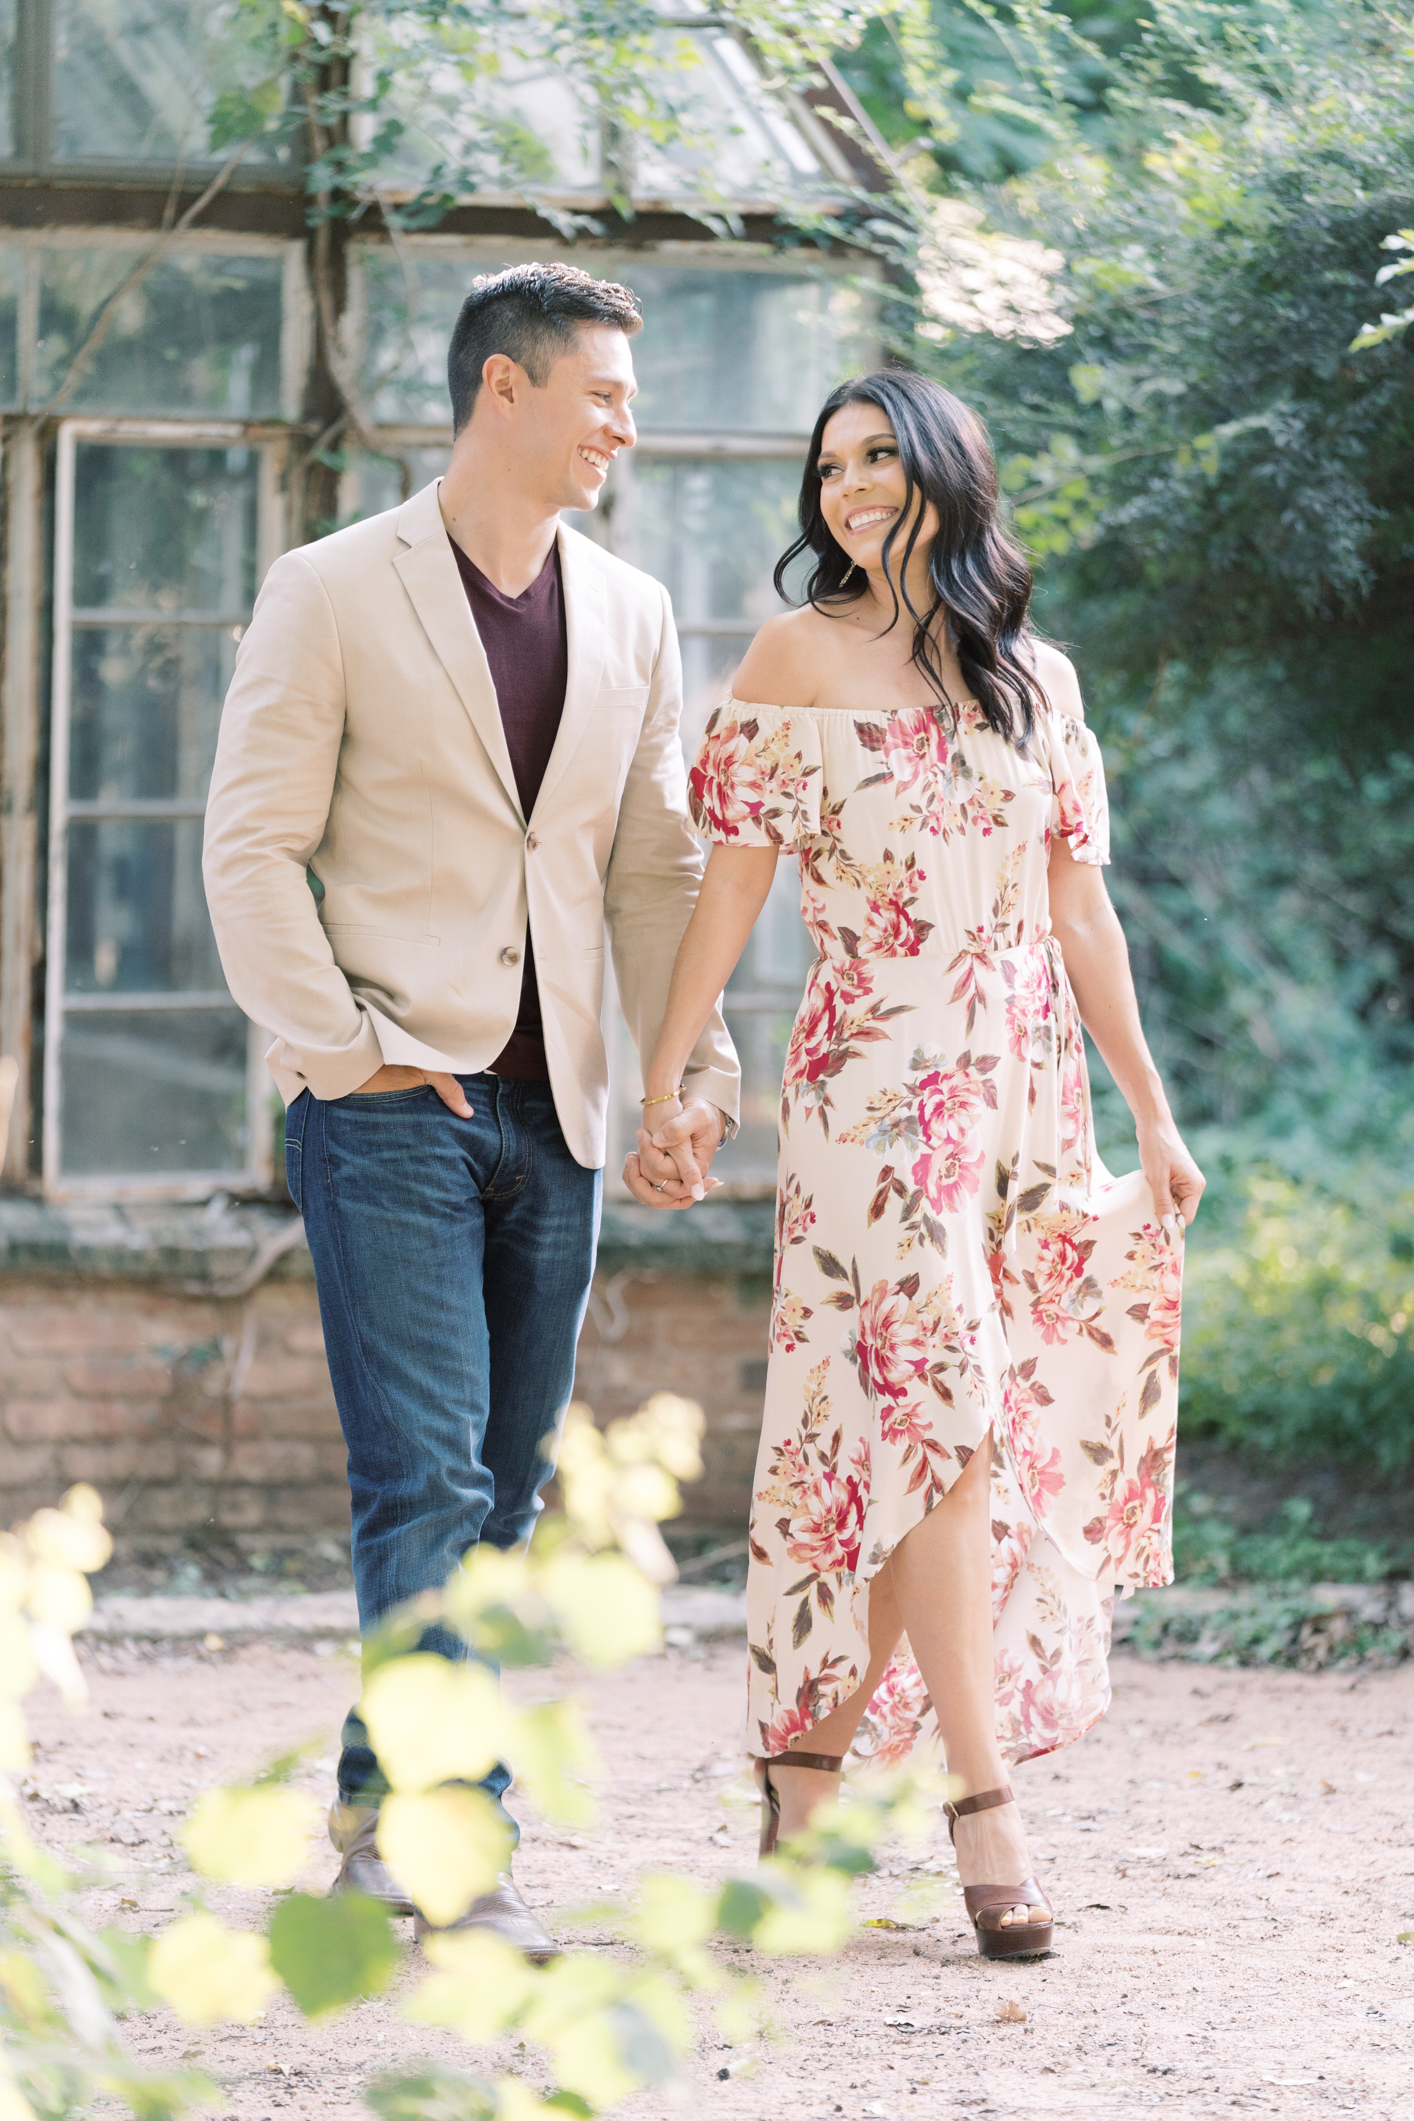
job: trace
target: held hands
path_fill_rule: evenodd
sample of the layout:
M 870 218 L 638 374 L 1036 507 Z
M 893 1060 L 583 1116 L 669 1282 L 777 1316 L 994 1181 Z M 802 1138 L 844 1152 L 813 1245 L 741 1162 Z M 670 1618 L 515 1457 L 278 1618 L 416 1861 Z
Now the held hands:
M 1180 1218 L 1185 1227 L 1193 1222 L 1207 1181 L 1183 1142 L 1172 1118 L 1137 1123 L 1137 1138 L 1142 1169 L 1151 1189 L 1162 1227 L 1172 1232 Z
M 623 1176 L 633 1196 L 643 1204 L 657 1208 L 688 1208 L 722 1183 L 707 1174 L 725 1132 L 722 1115 L 716 1106 L 695 1097 L 684 1103 L 675 1098 L 657 1101 L 647 1112 L 654 1125 L 638 1129 L 638 1148 L 627 1155 Z

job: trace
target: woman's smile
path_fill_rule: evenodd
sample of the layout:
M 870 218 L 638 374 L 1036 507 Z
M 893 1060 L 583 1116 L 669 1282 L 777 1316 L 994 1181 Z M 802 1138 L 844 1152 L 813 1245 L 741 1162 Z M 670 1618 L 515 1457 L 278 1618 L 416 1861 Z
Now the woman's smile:
M 873 505 L 854 510 L 844 518 L 844 526 L 849 535 L 857 535 L 889 520 L 898 514 L 898 508 L 892 505 Z

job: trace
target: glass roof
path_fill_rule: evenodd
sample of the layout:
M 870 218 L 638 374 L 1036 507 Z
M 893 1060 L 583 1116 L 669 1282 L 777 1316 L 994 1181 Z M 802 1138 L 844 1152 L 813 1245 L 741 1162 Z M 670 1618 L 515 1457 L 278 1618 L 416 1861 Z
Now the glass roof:
M 390 161 L 379 152 L 379 186 L 395 195 L 429 189 L 443 198 L 504 198 L 576 212 L 611 197 L 724 209 L 770 205 L 795 192 L 835 192 L 848 171 L 843 153 L 814 114 L 766 89 L 750 48 L 696 0 L 663 0 L 663 24 L 626 63 L 620 54 L 596 83 L 597 54 L 581 40 L 557 39 L 557 17 L 488 5 L 480 21 L 418 7 L 363 13 L 372 73 L 385 66 L 393 84 L 379 110 L 354 114 L 355 145 L 401 133 Z M 21 152 L 59 163 L 188 167 L 225 159 L 215 123 L 278 91 L 280 56 L 266 12 L 235 0 L 52 0 L 52 138 L 26 145 L 8 134 L 21 63 L 14 0 L 0 0 L 0 67 L 12 76 L 9 96 L 0 93 L 0 160 Z M 289 97 L 283 117 L 245 153 L 251 170 L 283 165 L 295 178 L 299 110 Z
M 727 30 L 664 28 L 643 68 L 639 89 L 621 123 L 603 126 L 592 94 L 561 65 L 521 43 L 513 21 L 498 36 L 495 48 L 431 51 L 421 31 L 400 36 L 394 24 L 384 49 L 398 70 L 392 105 L 406 128 L 391 179 L 397 189 L 444 182 L 456 194 L 540 196 L 589 204 L 621 190 L 639 203 L 716 200 L 726 207 L 775 201 L 787 190 L 837 188 L 842 170 L 827 155 L 814 125 L 796 123 L 787 106 L 765 90 L 749 51 Z M 679 137 L 660 145 L 654 119 L 671 110 Z

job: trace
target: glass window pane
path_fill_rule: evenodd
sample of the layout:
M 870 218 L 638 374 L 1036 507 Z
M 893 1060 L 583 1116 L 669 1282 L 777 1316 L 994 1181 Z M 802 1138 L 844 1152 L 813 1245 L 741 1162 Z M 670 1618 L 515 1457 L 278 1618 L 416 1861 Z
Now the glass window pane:
M 389 248 L 361 243 L 356 250 L 363 276 L 364 334 L 364 386 L 373 391 L 372 411 L 377 422 L 449 426 L 452 417 L 446 379 L 448 343 L 462 302 L 478 274 L 499 269 L 498 262 L 429 256 L 414 244 L 408 247 L 413 262 L 411 281 Z
M 280 410 L 280 339 L 283 260 L 278 254 L 232 255 L 181 250 L 166 257 L 117 303 L 97 355 L 64 410 L 213 416 L 234 419 L 278 417 Z M 43 255 L 35 385 L 36 403 L 42 404 L 58 389 L 106 299 L 129 273 L 141 253 L 125 248 L 48 250 Z
M 258 460 L 252 449 L 172 448 L 80 443 L 76 452 L 73 598 L 76 609 L 114 608 L 158 613 L 209 612 L 236 622 L 248 615 L 255 591 L 255 530 Z
M 683 670 L 683 708 L 681 730 L 684 753 L 690 763 L 700 743 L 710 714 L 728 694 L 734 674 L 749 646 L 750 634 L 689 636 L 680 639 Z
M 350 451 L 347 470 L 341 485 L 341 521 L 362 520 L 402 505 L 405 485 L 409 497 L 441 477 L 446 471 L 449 453 L 445 445 L 425 449 L 411 448 L 394 457 Z
M 644 310 L 644 329 L 633 345 L 640 390 L 634 413 L 644 429 L 808 433 L 826 396 L 839 380 L 862 365 L 861 304 L 857 291 L 835 279 L 797 274 L 673 268 L 635 261 L 623 270 Z
M 65 1176 L 156 1177 L 167 1173 L 240 1171 L 249 1165 L 245 1111 L 247 1026 L 239 1011 L 104 1013 L 69 1017 L 65 1025 L 62 1064 L 63 1140 L 62 1169 Z
M 670 591 L 680 629 L 706 622 L 737 621 L 746 635 L 782 608 L 771 581 L 774 565 L 795 534 L 800 467 L 788 460 L 691 460 L 643 456 L 632 461 L 622 495 L 615 500 L 615 544 L 624 557 L 659 578 Z
M 735 1011 L 729 990 L 725 1012 L 728 1028 L 740 1060 L 742 1072 L 740 1129 L 737 1137 L 716 1167 L 716 1175 L 731 1186 L 766 1186 L 774 1180 L 777 1166 L 779 1106 L 787 1051 L 795 1013 L 804 984 L 804 966 L 792 990 L 771 1013 Z M 798 890 L 794 863 L 779 865 L 792 889 Z
M 451 166 L 468 169 L 478 193 L 601 195 L 605 180 L 604 140 L 593 93 L 582 67 L 554 63 L 554 32 L 536 31 L 534 10 L 508 9 L 499 36 L 490 10 L 480 11 L 481 64 L 469 65 L 453 39 L 418 50 L 402 32 L 398 12 L 367 9 L 364 30 L 373 64 L 388 65 L 391 83 L 390 112 L 403 126 L 390 173 L 392 188 L 415 187 Z M 739 200 L 778 197 L 789 175 L 817 176 L 821 166 L 802 134 L 762 90 L 761 70 L 732 35 L 682 35 L 680 23 L 655 40 L 657 51 L 637 68 L 645 97 L 666 96 L 685 122 L 686 134 L 669 143 L 656 143 L 644 131 L 621 137 L 616 161 L 639 200 L 688 199 L 700 202 L 705 192 Z
M 201 877 L 202 819 L 174 820 L 71 820 L 68 829 L 66 988 L 69 993 L 223 991 L 225 985 L 205 903 Z
M 168 165 L 223 159 L 230 149 L 212 147 L 207 122 L 219 97 L 250 90 L 281 73 L 280 12 L 239 5 L 239 0 L 60 0 L 55 0 L 55 160 L 77 162 L 111 161 Z M 247 164 L 291 166 L 289 129 L 261 137 L 246 154 Z
M 147 798 L 204 800 L 209 780 L 222 700 L 230 681 L 236 649 L 232 628 L 129 626 L 76 627 L 73 639 L 70 780 L 70 800 L 111 802 Z
M 0 247 L 0 409 L 18 408 L 19 402 L 18 349 L 18 323 L 23 271 L 23 253 L 17 248 Z
M 0 0 L 0 158 L 12 159 L 16 153 L 13 119 L 14 71 L 17 55 L 17 0 Z
M 855 286 L 828 276 L 670 267 L 637 259 L 602 257 L 587 264 L 597 275 L 627 281 L 641 301 L 645 323 L 632 348 L 640 389 L 634 412 L 642 429 L 806 434 L 831 387 L 868 360 L 863 301 Z M 367 308 L 365 387 L 374 390 L 374 414 L 379 421 L 447 424 L 446 352 L 458 309 L 475 276 L 511 262 L 426 256 L 413 244 L 413 292 L 397 259 L 380 246 L 360 245 Z

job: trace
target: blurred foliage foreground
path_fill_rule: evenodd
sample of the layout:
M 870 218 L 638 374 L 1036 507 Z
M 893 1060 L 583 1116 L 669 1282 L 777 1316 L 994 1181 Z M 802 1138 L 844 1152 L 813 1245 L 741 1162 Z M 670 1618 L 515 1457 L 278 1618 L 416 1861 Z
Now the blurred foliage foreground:
M 593 1752 L 581 1710 L 570 1697 L 510 1707 L 485 1661 L 540 1667 L 566 1655 L 600 1671 L 660 1647 L 657 1581 L 673 1573 L 657 1524 L 678 1510 L 677 1481 L 699 1473 L 700 1409 L 667 1394 L 600 1434 L 585 1409 L 572 1407 L 558 1461 L 565 1515 L 543 1521 L 530 1556 L 480 1548 L 449 1581 L 365 1645 L 363 1712 L 392 1792 L 381 1809 L 379 1844 L 432 1922 L 451 1924 L 506 1865 L 505 1828 L 476 1782 L 501 1758 L 543 1817 L 581 1828 L 593 1818 Z M 221 2096 L 199 2073 L 146 2069 L 127 2058 L 119 2024 L 125 2014 L 166 2005 L 190 2025 L 256 2020 L 282 1989 L 311 2020 L 385 1989 L 403 1958 L 386 1913 L 362 1896 L 323 1897 L 296 1890 L 319 1818 L 313 1798 L 289 1785 L 298 1751 L 272 1764 L 251 1786 L 207 1789 L 181 1832 L 188 1857 L 202 1881 L 273 1890 L 264 1930 L 229 1928 L 194 1891 L 186 1913 L 155 1937 L 83 1926 L 76 1896 L 108 1876 L 100 1851 L 68 1869 L 30 1839 L 12 1787 L 1 1779 L 0 2121 L 56 2120 L 115 2099 L 140 2116 L 181 2116 Z M 592 2116 L 679 2072 L 696 2035 L 688 1998 L 698 1995 L 732 2042 L 760 2027 L 764 2005 L 751 1974 L 719 1964 L 713 1939 L 747 1940 L 762 1954 L 832 1954 L 850 1932 L 849 1885 L 884 1835 L 926 1836 L 942 1785 L 913 1775 L 868 1781 L 828 1831 L 801 1837 L 750 1875 L 711 1889 L 672 1874 L 642 1876 L 630 1909 L 593 1909 L 596 1930 L 617 1925 L 624 1949 L 612 1957 L 573 1951 L 541 1969 L 484 1931 L 451 1932 L 425 1943 L 426 1971 L 401 2006 L 410 2026 L 449 2027 L 473 2048 L 512 2032 L 533 2054 L 522 2075 L 486 2078 L 419 2066 L 369 2087 L 373 2110 L 399 2121 L 525 2121 L 547 2113 Z M 0 1768 L 17 1774 L 30 1757 L 21 1700 L 42 1673 L 78 1708 L 86 1691 L 71 1639 L 92 1607 L 87 1579 L 111 1554 L 96 1492 L 80 1486 L 0 1542 Z M 415 1651 L 421 1631 L 434 1619 L 459 1633 L 471 1654 L 463 1665 Z

